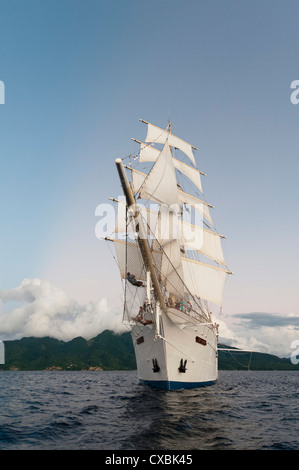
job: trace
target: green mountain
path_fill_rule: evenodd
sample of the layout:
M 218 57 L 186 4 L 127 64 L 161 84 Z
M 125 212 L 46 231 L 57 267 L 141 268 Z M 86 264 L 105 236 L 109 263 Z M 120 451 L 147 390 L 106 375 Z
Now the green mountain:
M 107 370 L 132 370 L 136 369 L 135 355 L 130 333 L 115 334 L 110 330 L 106 330 L 94 338 L 87 340 L 79 337 L 67 342 L 48 337 L 40 338 L 28 337 L 18 340 L 4 341 L 5 349 L 5 364 L 0 366 L 0 371 L 13 369 L 26 370 L 44 370 L 48 369 L 69 370 L 92 370 L 96 368 Z M 253 370 L 299 370 L 299 365 L 293 365 L 289 359 L 285 358 L 281 359 L 273 355 L 254 352 L 250 353 L 236 352 L 236 349 L 232 348 L 229 352 L 219 351 L 218 365 L 220 370 L 245 370 L 249 368 Z M 218 347 L 226 347 L 224 344 Z
M 229 351 L 218 351 L 218 366 L 219 370 L 244 370 L 248 369 L 253 370 L 299 370 L 299 364 L 297 365 L 292 364 L 290 358 L 280 358 L 274 355 L 256 352 L 246 352 L 238 351 L 238 349 L 219 344 L 218 348 L 229 348 Z
M 92 367 L 102 368 L 104 370 L 131 370 L 136 368 L 136 365 L 133 346 L 130 333 L 116 334 L 110 331 L 106 330 L 94 338 L 89 340 L 79 337 L 67 342 L 48 337 L 41 338 L 29 337 L 23 338 L 19 340 L 4 341 L 5 349 L 5 364 L 0 366 L 0 370 L 18 369 L 23 370 L 44 370 L 53 367 L 60 368 L 63 370 L 87 370 Z

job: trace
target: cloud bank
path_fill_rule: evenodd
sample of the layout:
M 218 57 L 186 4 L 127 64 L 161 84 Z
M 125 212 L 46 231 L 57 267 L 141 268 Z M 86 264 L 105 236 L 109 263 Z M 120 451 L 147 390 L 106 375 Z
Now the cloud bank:
M 230 317 L 230 324 L 233 320 L 233 326 L 229 329 L 224 322 L 220 322 L 220 341 L 226 344 L 242 349 L 247 349 L 259 352 L 272 354 L 283 357 L 288 357 L 293 352 L 292 342 L 299 340 L 299 315 L 291 313 L 284 314 L 259 312 L 246 313 L 236 314 Z
M 117 332 L 127 331 L 122 322 L 122 305 L 117 309 L 110 308 L 105 297 L 96 302 L 93 301 L 83 305 L 70 298 L 60 289 L 45 281 L 38 279 L 25 279 L 18 287 L 7 290 L 0 290 L 0 340 L 18 339 L 27 336 L 41 337 L 48 336 L 67 341 L 79 336 L 89 339 L 107 329 Z M 299 316 L 294 314 L 286 314 L 255 312 L 222 317 L 216 319 L 220 326 L 220 333 L 219 342 L 242 349 L 246 349 L 286 357 L 292 353 L 292 342 L 299 339 Z
M 92 301 L 82 306 L 76 301 L 70 298 L 60 289 L 45 281 L 38 279 L 25 279 L 18 287 L 8 290 L 0 290 L 0 335 L 1 340 L 16 339 L 27 336 L 43 337 L 48 336 L 67 341 L 79 336 L 89 339 L 107 329 L 119 332 L 124 330 L 122 323 L 122 310 L 113 310 L 109 308 L 106 297 L 96 302 Z

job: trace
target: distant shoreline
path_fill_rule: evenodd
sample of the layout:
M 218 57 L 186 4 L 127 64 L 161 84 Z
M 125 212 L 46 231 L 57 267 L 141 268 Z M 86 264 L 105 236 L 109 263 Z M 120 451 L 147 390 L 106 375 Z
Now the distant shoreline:
M 16 340 L 3 341 L 5 348 L 5 364 L 0 364 L 0 371 L 6 370 L 17 371 L 94 371 L 98 372 L 105 371 L 121 371 L 136 370 L 136 361 L 130 332 L 117 334 L 107 329 L 89 341 L 79 336 L 67 342 L 48 337 L 39 338 L 33 337 L 26 337 Z M 293 365 L 290 358 L 280 358 L 274 355 L 257 352 L 245 352 L 219 343 L 219 347 L 228 348 L 230 351 L 218 351 L 218 370 L 261 370 L 265 371 L 278 370 L 299 370 L 299 364 Z

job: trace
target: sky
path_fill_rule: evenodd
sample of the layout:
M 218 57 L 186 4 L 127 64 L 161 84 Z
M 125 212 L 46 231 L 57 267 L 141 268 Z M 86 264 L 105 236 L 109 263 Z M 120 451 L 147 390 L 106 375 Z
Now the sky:
M 0 205 L 1 217 L 0 242 L 0 340 L 47 335 L 66 340 L 76 336 L 93 337 L 107 327 L 121 332 L 122 290 L 117 267 L 107 243 L 95 237 L 96 207 L 122 194 L 114 161 L 139 150 L 131 138 L 145 140 L 146 128 L 140 118 L 164 128 L 171 119 L 173 133 L 197 147 L 195 155 L 198 166 L 207 175 L 203 181 L 205 197 L 214 206 L 213 217 L 219 232 L 226 235 L 224 252 L 227 264 L 234 273 L 227 281 L 220 321 L 220 335 L 229 344 L 284 356 L 291 354 L 294 341 L 299 341 L 298 204 L 299 141 L 298 137 L 299 105 L 291 101 L 291 82 L 299 79 L 298 26 L 299 2 L 295 0 L 185 0 L 131 0 L 0 0 L 0 82 L 5 95 L 4 105 L 0 99 Z

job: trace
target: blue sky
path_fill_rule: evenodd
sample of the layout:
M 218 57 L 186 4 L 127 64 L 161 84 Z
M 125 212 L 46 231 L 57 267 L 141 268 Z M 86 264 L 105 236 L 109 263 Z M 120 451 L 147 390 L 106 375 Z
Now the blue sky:
M 223 247 L 228 265 L 236 274 L 229 278 L 224 299 L 223 320 L 235 333 L 242 326 L 252 324 L 240 314 L 249 314 L 261 319 L 261 337 L 269 326 L 268 321 L 263 323 L 264 313 L 276 316 L 268 336 L 269 347 L 277 343 L 277 334 L 285 338 L 281 348 L 288 352 L 290 341 L 298 338 L 294 317 L 299 316 L 298 235 L 299 106 L 290 103 L 291 81 L 299 79 L 298 60 L 298 1 L 186 0 L 139 1 L 69 0 L 0 0 L 0 79 L 5 83 L 5 104 L 0 106 L 0 149 L 1 167 L 0 204 L 1 216 L 0 245 L 0 290 L 13 290 L 26 279 L 39 279 L 55 286 L 81 305 L 106 299 L 111 308 L 119 306 L 121 291 L 117 270 L 106 244 L 95 237 L 95 207 L 121 192 L 113 160 L 138 150 L 131 138 L 144 139 L 146 130 L 139 117 L 164 128 L 171 119 L 173 132 L 197 147 L 196 158 L 199 166 L 207 175 L 203 182 L 206 198 L 215 206 L 214 217 L 218 231 L 228 236 Z M 283 331 L 278 330 L 277 322 L 281 317 Z M 257 336 L 256 324 L 251 337 Z

